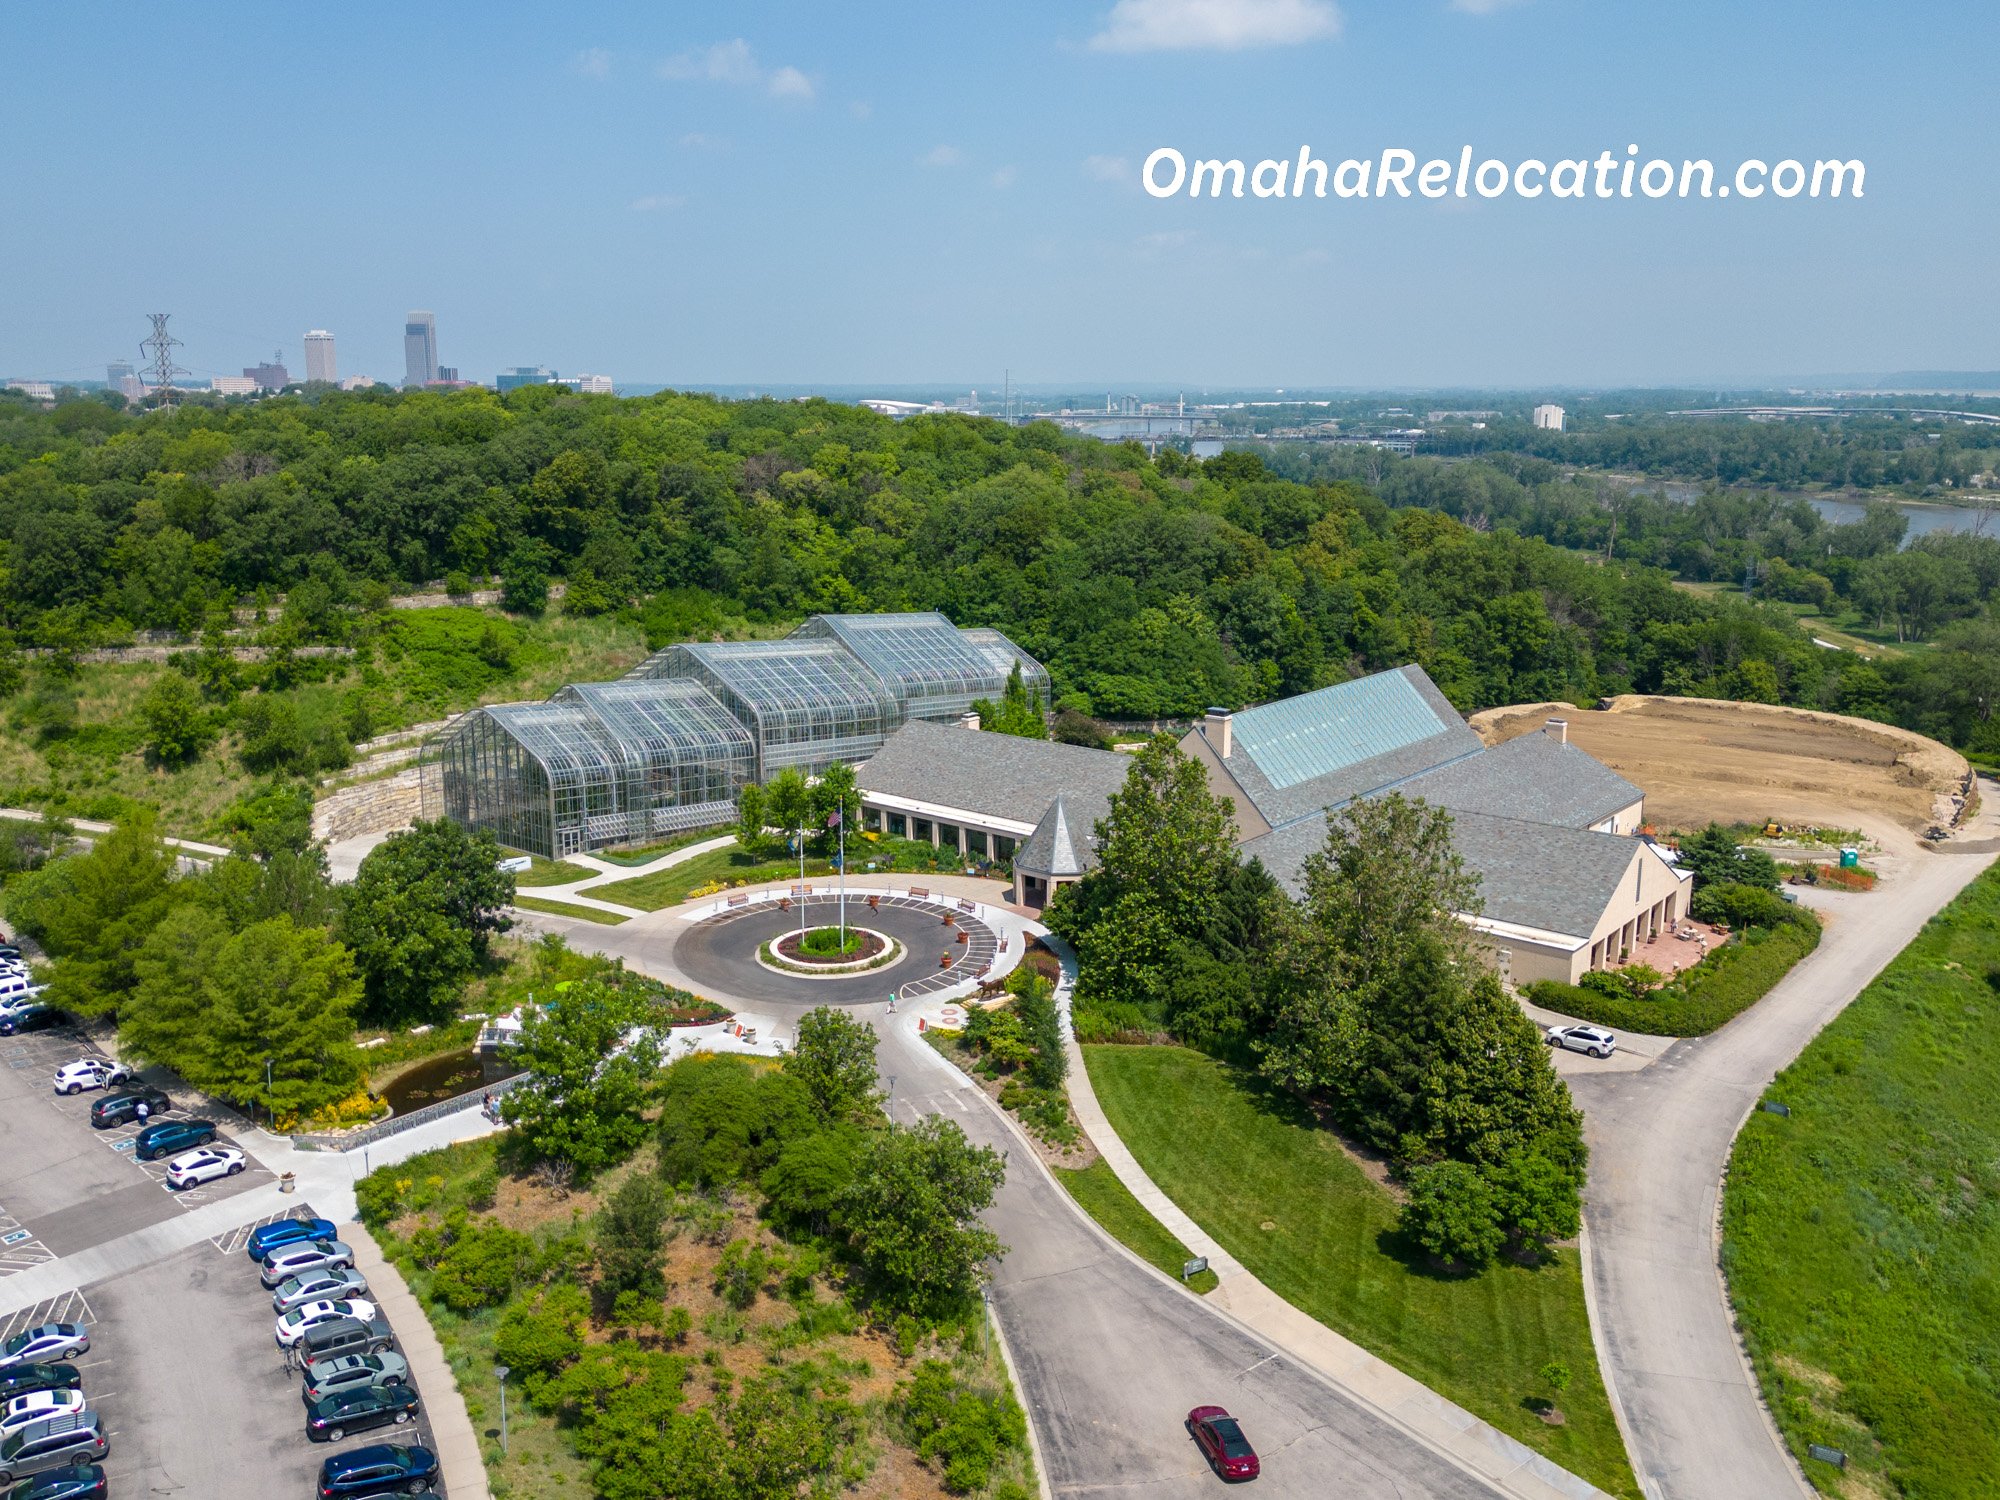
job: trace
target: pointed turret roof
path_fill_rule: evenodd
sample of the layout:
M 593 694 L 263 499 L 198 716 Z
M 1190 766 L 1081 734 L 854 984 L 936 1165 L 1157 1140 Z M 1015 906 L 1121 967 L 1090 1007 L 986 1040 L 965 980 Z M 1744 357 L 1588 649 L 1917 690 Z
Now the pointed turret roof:
M 1054 878 L 1082 877 L 1088 867 L 1087 852 L 1073 833 L 1064 795 L 1057 794 L 1030 836 L 1014 857 L 1016 867 L 1038 875 Z

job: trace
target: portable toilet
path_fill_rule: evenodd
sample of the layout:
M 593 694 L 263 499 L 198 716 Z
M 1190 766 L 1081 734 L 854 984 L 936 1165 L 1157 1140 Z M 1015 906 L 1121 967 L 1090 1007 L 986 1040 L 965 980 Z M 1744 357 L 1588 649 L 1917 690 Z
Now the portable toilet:
M 1839 861 L 1839 866 L 1844 869 L 1858 868 L 1859 864 L 1859 850 L 1851 847 L 1844 847 L 1840 850 Z

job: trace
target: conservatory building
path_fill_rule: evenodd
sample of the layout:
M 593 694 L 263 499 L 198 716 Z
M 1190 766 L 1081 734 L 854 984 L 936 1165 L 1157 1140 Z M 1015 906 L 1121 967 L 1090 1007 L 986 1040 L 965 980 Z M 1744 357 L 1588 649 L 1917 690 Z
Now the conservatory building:
M 997 630 L 955 627 L 940 613 L 814 616 L 783 640 L 684 643 L 657 651 L 617 682 L 566 686 L 544 703 L 491 706 L 461 716 L 426 752 L 422 782 L 424 814 L 488 830 L 506 846 L 553 858 L 604 847 L 645 843 L 669 834 L 730 822 L 741 786 L 794 766 L 807 774 L 869 758 L 897 728 L 913 720 L 956 723 L 977 699 L 999 699 L 1017 668 L 1028 691 L 1047 701 L 1049 679 L 1043 667 Z

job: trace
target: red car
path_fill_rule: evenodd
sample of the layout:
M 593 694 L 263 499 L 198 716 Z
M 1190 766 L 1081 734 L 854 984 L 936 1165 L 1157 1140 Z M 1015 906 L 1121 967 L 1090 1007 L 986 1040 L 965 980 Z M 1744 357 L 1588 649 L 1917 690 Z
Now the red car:
M 1199 1406 L 1188 1413 L 1186 1426 L 1196 1443 L 1219 1476 L 1228 1481 L 1255 1479 L 1260 1473 L 1259 1459 L 1237 1422 L 1225 1409 L 1218 1406 Z

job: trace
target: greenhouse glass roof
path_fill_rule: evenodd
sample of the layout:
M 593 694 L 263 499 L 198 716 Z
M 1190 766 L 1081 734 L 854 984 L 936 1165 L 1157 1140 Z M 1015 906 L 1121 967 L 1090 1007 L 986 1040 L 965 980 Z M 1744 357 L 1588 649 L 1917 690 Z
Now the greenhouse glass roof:
M 834 641 L 789 639 L 763 642 L 695 643 L 667 648 L 633 670 L 650 678 L 696 676 L 735 696 L 760 717 L 844 709 L 897 718 L 896 702 L 860 662 Z
M 752 737 L 703 684 L 691 680 L 660 679 L 572 685 L 561 690 L 552 702 L 577 704 L 595 717 L 608 733 L 624 744 L 651 757 L 748 756 L 754 752 Z
M 966 705 L 974 699 L 999 693 L 1012 666 L 1011 660 L 996 672 L 993 657 L 974 648 L 942 614 L 931 612 L 877 615 L 820 615 L 807 620 L 793 637 L 837 640 L 879 677 L 899 701 L 916 706 L 921 701 L 941 698 L 962 699 Z

